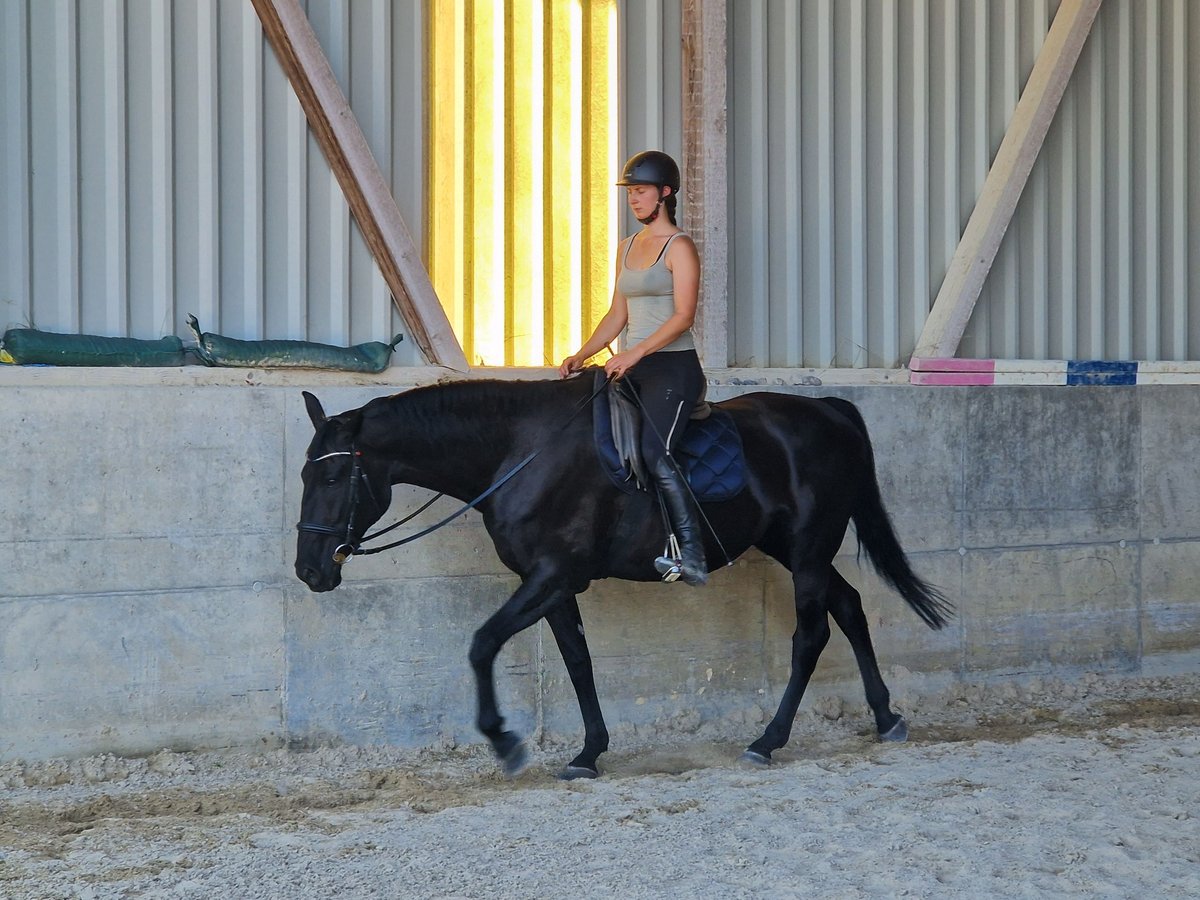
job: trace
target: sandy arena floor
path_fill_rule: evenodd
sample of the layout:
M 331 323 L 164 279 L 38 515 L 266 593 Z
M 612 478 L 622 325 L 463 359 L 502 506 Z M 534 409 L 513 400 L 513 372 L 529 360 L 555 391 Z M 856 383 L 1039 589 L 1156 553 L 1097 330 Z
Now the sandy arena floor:
M 138 761 L 108 757 L 0 766 L 0 898 L 423 898 L 1062 897 L 1200 897 L 1200 674 L 995 681 L 922 693 L 891 674 L 896 705 L 909 719 L 913 739 L 905 745 L 875 743 L 867 710 L 830 697 L 802 707 L 791 742 L 770 769 L 753 769 L 735 760 L 760 727 L 735 717 L 718 722 L 635 730 L 614 728 L 614 751 L 602 758 L 605 777 L 593 782 L 559 783 L 553 774 L 575 748 L 545 741 L 525 775 L 506 781 L 482 747 L 416 752 L 382 748 L 335 748 L 309 752 L 159 753 Z

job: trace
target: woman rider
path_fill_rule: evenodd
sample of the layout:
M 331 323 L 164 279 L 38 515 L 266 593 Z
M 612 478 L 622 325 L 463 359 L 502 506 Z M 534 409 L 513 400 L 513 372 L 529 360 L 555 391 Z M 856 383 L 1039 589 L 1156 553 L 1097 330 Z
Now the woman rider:
M 616 256 L 616 280 L 611 306 L 581 350 L 564 360 L 559 369 L 563 378 L 580 369 L 585 362 L 625 332 L 622 349 L 604 364 L 607 375 L 631 382 L 645 410 L 639 445 L 648 471 L 666 505 L 680 545 L 680 560 L 659 559 L 655 565 L 668 581 L 681 576 L 689 585 L 705 584 L 707 573 L 698 509 L 669 454 L 678 442 L 695 403 L 704 395 L 705 381 L 691 330 L 696 314 L 701 263 L 694 243 L 675 223 L 681 174 L 674 160 L 664 152 L 652 150 L 635 154 L 625 165 L 618 185 L 626 188 L 629 206 L 643 228 L 620 243 Z

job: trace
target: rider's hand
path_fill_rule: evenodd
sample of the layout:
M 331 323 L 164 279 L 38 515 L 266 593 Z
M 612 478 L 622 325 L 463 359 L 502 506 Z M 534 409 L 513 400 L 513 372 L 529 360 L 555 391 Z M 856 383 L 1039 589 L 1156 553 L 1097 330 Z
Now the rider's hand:
M 613 355 L 605 364 L 605 372 L 610 378 L 619 379 L 642 359 L 642 355 L 635 350 L 629 350 Z
M 559 368 L 559 374 L 561 378 L 565 378 L 579 371 L 582 367 L 582 361 L 577 358 L 577 355 L 573 355 L 564 359 Z

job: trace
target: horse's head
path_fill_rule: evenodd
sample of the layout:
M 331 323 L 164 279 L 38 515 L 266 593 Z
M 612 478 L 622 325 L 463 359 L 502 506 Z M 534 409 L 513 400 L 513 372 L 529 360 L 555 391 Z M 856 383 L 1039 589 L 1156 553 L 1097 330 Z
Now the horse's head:
M 352 558 L 366 532 L 387 510 L 392 495 L 388 462 L 374 453 L 362 434 L 362 411 L 355 410 L 330 417 L 326 416 L 318 399 L 308 392 L 303 392 L 306 406 L 315 431 L 302 472 L 303 490 L 295 566 L 296 575 L 316 592 L 332 590 L 340 584 L 342 566 Z

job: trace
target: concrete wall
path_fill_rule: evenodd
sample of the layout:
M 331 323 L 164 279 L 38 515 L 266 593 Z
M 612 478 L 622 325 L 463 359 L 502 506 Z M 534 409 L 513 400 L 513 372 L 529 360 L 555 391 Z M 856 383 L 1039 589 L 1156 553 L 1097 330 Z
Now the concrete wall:
M 301 462 L 311 432 L 299 388 L 313 388 L 332 412 L 402 388 L 383 379 L 184 369 L 167 373 L 0 369 L 0 418 L 6 428 L 0 499 L 0 760 L 176 748 L 338 741 L 418 745 L 477 740 L 467 650 L 472 631 L 514 588 L 474 514 L 409 547 L 353 562 L 343 588 L 314 596 L 291 575 Z M 942 633 L 932 633 L 855 558 L 852 540 L 838 566 L 863 593 L 881 664 L 951 678 L 1084 667 L 1126 670 L 1200 645 L 1200 482 L 1192 472 L 1200 452 L 1200 389 L 1190 386 L 925 388 L 898 384 L 793 387 L 794 372 L 715 372 L 714 400 L 759 388 L 843 396 L 858 403 L 873 433 L 885 499 L 918 571 L 943 587 L 959 606 L 958 619 Z M 681 716 L 726 716 L 775 705 L 786 677 L 792 619 L 790 581 L 779 566 L 753 554 L 715 576 L 706 590 L 606 582 L 595 585 L 581 600 L 609 726 L 649 724 Z M 570 685 L 549 632 L 535 627 L 506 647 L 497 670 L 504 712 L 518 729 L 574 734 L 580 725 Z M 848 644 L 835 634 L 817 680 L 861 696 Z M 393 509 L 412 509 L 425 492 L 398 487 Z M 432 522 L 449 507 L 437 506 L 417 523 Z M 414 369 L 406 377 L 427 381 L 430 371 Z

